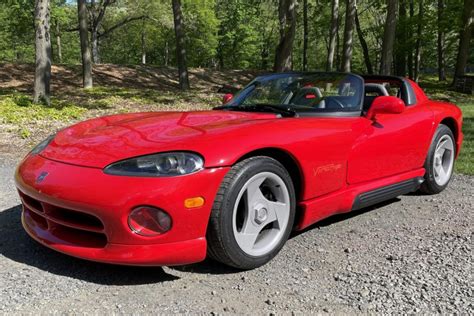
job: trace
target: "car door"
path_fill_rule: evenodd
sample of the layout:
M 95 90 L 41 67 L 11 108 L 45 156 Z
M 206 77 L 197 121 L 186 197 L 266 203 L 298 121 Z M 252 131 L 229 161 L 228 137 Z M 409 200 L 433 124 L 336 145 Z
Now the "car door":
M 397 114 L 377 114 L 375 122 L 363 117 L 360 127 L 362 131 L 355 141 L 348 159 L 348 165 L 347 180 L 349 184 L 354 184 L 383 178 L 417 169 L 423 166 L 426 155 L 431 139 L 431 131 L 433 127 L 432 113 L 426 105 L 416 103 L 405 108 L 404 112 Z

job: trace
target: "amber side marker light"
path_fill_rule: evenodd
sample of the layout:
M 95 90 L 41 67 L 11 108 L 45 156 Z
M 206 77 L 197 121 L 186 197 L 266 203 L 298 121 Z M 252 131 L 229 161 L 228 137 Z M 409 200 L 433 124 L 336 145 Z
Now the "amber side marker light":
M 184 201 L 184 206 L 187 208 L 195 208 L 203 206 L 205 202 L 204 198 L 200 197 L 192 197 L 194 198 L 189 198 Z

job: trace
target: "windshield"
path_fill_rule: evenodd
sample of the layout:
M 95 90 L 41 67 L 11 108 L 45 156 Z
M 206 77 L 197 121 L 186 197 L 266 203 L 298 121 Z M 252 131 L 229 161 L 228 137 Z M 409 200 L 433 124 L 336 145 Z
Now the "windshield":
M 362 78 L 356 75 L 335 73 L 283 73 L 257 77 L 243 89 L 229 102 L 224 107 L 232 110 L 232 106 L 239 110 L 254 109 L 261 107 L 272 108 L 300 113 L 301 112 L 360 112 L 362 107 L 364 82 Z

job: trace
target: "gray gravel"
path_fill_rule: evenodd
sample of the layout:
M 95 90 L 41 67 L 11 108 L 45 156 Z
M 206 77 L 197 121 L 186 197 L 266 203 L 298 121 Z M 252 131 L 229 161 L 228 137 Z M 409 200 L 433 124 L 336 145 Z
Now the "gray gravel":
M 12 179 L 15 162 L 0 158 L 0 290 L 0 313 L 137 313 L 240 313 L 247 314 L 292 313 L 427 313 L 439 313 L 474 314 L 472 248 L 473 229 L 474 177 L 456 175 L 447 190 L 438 196 L 404 196 L 373 208 L 350 214 L 336 216 L 292 237 L 279 255 L 269 264 L 253 271 L 241 272 L 229 269 L 211 261 L 183 267 L 146 268 L 120 267 L 82 261 L 49 250 L 32 241 L 23 231 L 20 225 L 20 209 Z

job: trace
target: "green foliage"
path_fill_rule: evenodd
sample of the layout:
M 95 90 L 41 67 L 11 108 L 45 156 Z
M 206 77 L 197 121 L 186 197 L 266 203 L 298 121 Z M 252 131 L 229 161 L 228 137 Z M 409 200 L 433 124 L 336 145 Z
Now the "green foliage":
M 278 0 L 182 0 L 184 17 L 188 67 L 216 67 L 228 69 L 272 69 L 274 54 L 279 38 L 278 15 Z M 143 51 L 149 64 L 176 66 L 173 17 L 170 0 L 119 0 L 107 8 L 100 31 L 100 50 L 102 62 L 118 64 L 140 64 Z M 34 0 L 4 0 L 0 5 L 0 62 L 34 62 L 34 35 L 33 18 Z M 61 0 L 51 0 L 51 34 L 53 50 L 53 62 L 58 64 L 58 35 L 62 43 L 62 62 L 68 64 L 80 63 L 80 53 L 77 26 L 77 10 L 75 1 Z M 325 68 L 330 20 L 330 0 L 308 0 L 308 14 L 309 36 L 308 59 L 310 70 L 320 70 Z M 386 0 L 360 0 L 357 5 L 363 34 L 368 44 L 370 57 L 374 68 L 378 69 L 386 10 Z M 423 0 L 424 16 L 422 21 L 422 71 L 435 73 L 437 65 L 437 55 L 436 46 L 438 25 L 437 16 L 437 0 Z M 448 73 L 453 69 L 456 58 L 463 0 L 444 0 L 445 7 L 439 27 L 445 32 L 445 56 Z M 397 52 L 413 54 L 416 40 L 416 29 L 419 21 L 418 10 L 419 0 L 399 0 L 406 6 L 406 14 L 398 23 L 399 34 L 396 47 Z M 303 43 L 303 18 L 302 1 L 297 1 L 297 29 L 293 52 L 294 70 L 302 69 Z M 365 73 L 366 68 L 357 34 L 354 30 L 352 70 Z M 336 62 L 340 62 L 345 8 L 344 1 L 340 1 L 339 47 Z M 129 17 L 147 17 L 126 23 L 110 32 L 106 32 Z M 471 63 L 474 59 L 474 51 L 469 58 Z
M 9 0 L 0 2 L 0 61 L 13 61 L 32 62 L 34 59 L 34 26 L 33 22 L 34 0 Z
M 217 16 L 220 20 L 219 35 L 219 45 L 217 55 L 219 65 L 223 68 L 268 68 L 272 66 L 273 59 L 272 56 L 275 45 L 276 47 L 278 30 L 276 5 L 271 1 L 245 0 L 219 0 L 216 6 Z
M 53 99 L 50 106 L 48 106 L 33 104 L 30 97 L 18 92 L 13 92 L 13 93 L 2 95 L 0 99 L 0 122 L 8 124 L 14 124 L 20 126 L 27 123 L 43 120 L 60 121 L 67 121 L 79 118 L 87 110 L 84 108 L 63 100 Z M 26 135 L 26 133 L 22 131 L 22 135 Z
M 215 63 L 214 58 L 216 54 L 218 42 L 217 34 L 219 23 L 215 13 L 215 1 L 213 0 L 203 1 L 187 0 L 183 2 L 183 8 L 185 24 L 185 31 L 187 44 L 188 58 L 188 64 L 191 66 L 197 66 L 212 67 Z

